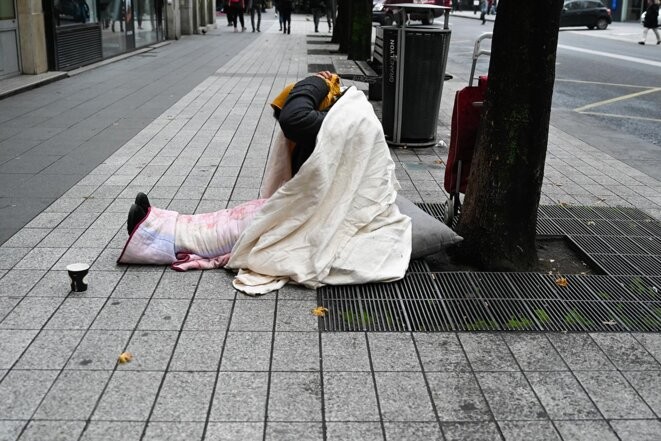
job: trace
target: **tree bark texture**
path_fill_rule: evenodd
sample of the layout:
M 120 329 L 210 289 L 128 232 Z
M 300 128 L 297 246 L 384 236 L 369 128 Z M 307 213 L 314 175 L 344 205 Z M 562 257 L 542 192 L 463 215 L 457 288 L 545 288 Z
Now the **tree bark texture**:
M 351 29 L 350 34 L 350 42 L 348 50 L 348 59 L 353 60 L 366 60 L 370 59 L 371 51 L 372 12 L 372 0 L 353 0 L 351 4 L 350 25 Z
M 338 16 L 336 28 L 338 38 L 335 42 L 339 44 L 338 52 L 343 53 L 347 53 L 348 51 L 350 40 L 350 32 L 351 28 L 350 24 L 351 16 L 351 0 L 338 0 Z
M 546 156 L 558 37 L 559 17 L 564 0 L 544 0 L 526 1 L 500 0 L 493 33 L 487 92 L 467 189 L 457 232 L 465 238 L 459 249 L 459 255 L 465 260 L 484 269 L 502 271 L 529 270 L 536 264 L 535 231 Z

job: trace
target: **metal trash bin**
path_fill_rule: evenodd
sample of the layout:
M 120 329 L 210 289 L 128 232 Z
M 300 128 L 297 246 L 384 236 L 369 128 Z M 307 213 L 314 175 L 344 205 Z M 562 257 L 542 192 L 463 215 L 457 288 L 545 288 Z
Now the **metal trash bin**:
M 449 8 L 435 6 L 434 8 L 444 9 L 446 20 L 443 28 L 431 26 L 405 26 L 406 20 L 399 20 L 404 25 L 383 27 L 383 83 L 382 122 L 387 141 L 392 146 L 425 147 L 436 145 L 436 129 L 451 34 L 448 24 Z M 401 4 L 402 10 L 433 7 L 416 4 Z

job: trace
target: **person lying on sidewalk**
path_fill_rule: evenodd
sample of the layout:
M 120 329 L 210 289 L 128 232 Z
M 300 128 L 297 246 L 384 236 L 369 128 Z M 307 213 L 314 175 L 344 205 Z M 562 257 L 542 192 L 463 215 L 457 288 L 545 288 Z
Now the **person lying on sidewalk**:
M 266 202 L 266 197 L 249 201 L 232 208 L 204 214 L 186 215 L 173 211 L 152 207 L 146 194 L 139 193 L 129 211 L 127 222 L 129 237 L 117 263 L 140 264 L 169 264 L 174 270 L 205 269 L 224 267 L 228 262 L 232 248 L 243 231 Z M 312 76 L 286 86 L 271 104 L 275 116 L 292 141 L 288 143 L 292 155 L 289 167 L 284 167 L 291 179 L 291 170 L 297 171 L 314 150 L 315 139 L 325 115 L 340 95 L 340 80 L 338 76 L 329 72 L 321 72 Z
M 170 264 L 175 270 L 204 269 L 223 267 L 240 271 L 232 284 L 246 294 L 261 294 L 277 289 L 289 281 L 312 288 L 328 284 L 349 284 L 397 280 L 404 276 L 410 259 L 434 253 L 462 239 L 442 224 L 396 193 L 400 188 L 381 124 L 362 91 L 352 87 L 340 92 L 339 77 L 328 72 L 322 72 L 286 87 L 273 101 L 272 107 L 281 129 L 277 132 L 266 166 L 259 199 L 226 210 L 190 216 L 150 207 L 145 195 L 139 195 L 129 214 L 128 228 L 131 235 L 117 263 Z M 418 234 L 412 234 L 412 218 Z

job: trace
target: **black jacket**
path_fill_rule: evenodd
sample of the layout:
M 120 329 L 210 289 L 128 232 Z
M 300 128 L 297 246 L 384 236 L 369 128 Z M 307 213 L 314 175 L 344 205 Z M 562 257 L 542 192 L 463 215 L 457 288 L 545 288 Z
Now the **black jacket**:
M 318 111 L 319 106 L 329 92 L 329 87 L 325 80 L 316 76 L 310 76 L 298 82 L 291 91 L 278 117 L 278 121 L 285 136 L 296 144 L 292 157 L 292 174 L 296 174 L 302 165 L 309 157 L 314 150 L 317 134 L 328 111 Z
M 654 28 L 658 27 L 659 5 L 653 3 L 647 8 L 644 21 L 643 26 L 647 28 Z

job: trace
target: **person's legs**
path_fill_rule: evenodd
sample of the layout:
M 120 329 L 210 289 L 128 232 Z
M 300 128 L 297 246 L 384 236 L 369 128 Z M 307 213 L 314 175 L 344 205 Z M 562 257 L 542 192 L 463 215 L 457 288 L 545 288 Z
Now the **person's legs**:
M 652 28 L 652 30 L 654 33 L 656 37 L 657 41 L 656 43 L 657 45 L 661 44 L 661 38 L 659 33 L 657 29 L 656 28 Z
M 255 12 L 255 8 L 254 6 L 250 8 L 250 17 L 252 32 L 255 32 L 255 25 L 254 18 Z
M 649 32 L 649 28 L 645 27 L 644 28 L 643 33 L 643 37 L 641 41 L 639 41 L 639 44 L 644 45 L 646 41 L 648 32 Z
M 236 13 L 238 17 L 241 24 L 242 31 L 244 31 L 246 30 L 245 26 L 244 21 L 243 11 L 240 5 L 238 6 L 237 7 L 237 11 Z
M 316 7 L 312 12 L 313 16 L 313 20 L 315 32 L 317 33 L 319 32 L 318 29 L 320 17 L 320 12 Z
M 257 23 L 257 32 L 260 32 L 261 20 L 261 13 L 262 13 L 260 4 L 256 7 L 257 13 L 257 18 L 258 16 Z

